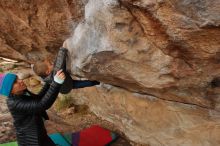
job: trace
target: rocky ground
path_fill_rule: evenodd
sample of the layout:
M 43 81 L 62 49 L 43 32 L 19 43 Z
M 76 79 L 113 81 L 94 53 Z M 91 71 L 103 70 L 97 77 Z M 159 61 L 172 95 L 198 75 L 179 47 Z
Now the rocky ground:
M 120 138 L 111 146 L 129 146 L 133 145 L 137 146 L 141 146 L 140 144 L 136 144 L 128 140 L 124 135 L 124 134 L 119 131 L 116 126 L 106 121 L 101 119 L 92 113 L 86 105 L 69 105 L 60 99 L 64 98 L 63 95 L 59 95 L 58 99 L 55 103 L 53 107 L 48 111 L 50 120 L 45 123 L 47 129 L 49 133 L 61 132 L 62 133 L 78 131 L 91 126 L 92 125 L 96 124 L 111 130 L 120 134 Z M 26 78 L 25 81 L 30 91 L 36 92 L 41 88 L 41 82 L 37 79 L 40 79 L 36 76 L 33 76 L 32 72 L 28 64 L 22 63 L 14 63 L 10 62 L 8 65 L 3 64 L 4 60 L 0 60 L 1 67 L 0 72 L 4 73 L 8 71 L 12 71 L 18 73 L 21 78 Z M 16 138 L 12 121 L 12 118 L 9 113 L 6 104 L 5 98 L 1 96 L 0 101 L 0 143 L 6 143 L 4 142 L 14 141 Z

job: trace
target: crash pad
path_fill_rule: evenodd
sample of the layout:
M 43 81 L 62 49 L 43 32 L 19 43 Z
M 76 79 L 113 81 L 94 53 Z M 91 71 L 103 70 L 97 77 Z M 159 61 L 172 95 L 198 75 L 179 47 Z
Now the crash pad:
M 117 139 L 117 134 L 110 131 L 97 125 L 94 125 L 90 127 L 82 130 L 78 132 L 73 133 L 72 136 L 72 146 L 103 146 L 107 145 Z

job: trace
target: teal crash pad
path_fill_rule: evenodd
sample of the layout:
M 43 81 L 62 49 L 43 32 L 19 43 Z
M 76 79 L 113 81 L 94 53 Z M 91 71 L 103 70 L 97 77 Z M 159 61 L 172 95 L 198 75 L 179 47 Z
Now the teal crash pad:
M 66 140 L 60 133 L 53 133 L 55 134 L 50 134 L 49 136 L 56 145 L 61 146 L 71 146 Z
M 61 146 L 71 146 L 66 140 L 60 133 L 53 133 L 55 134 L 50 134 L 49 136 L 56 145 Z M 0 144 L 0 146 L 18 146 L 17 142 L 10 142 L 8 143 Z

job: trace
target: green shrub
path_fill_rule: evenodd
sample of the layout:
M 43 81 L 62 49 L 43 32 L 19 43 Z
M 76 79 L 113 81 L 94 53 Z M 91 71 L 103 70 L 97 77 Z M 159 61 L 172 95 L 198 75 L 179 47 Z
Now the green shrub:
M 71 106 L 73 103 L 73 101 L 70 95 L 68 94 L 66 95 L 65 95 L 58 97 L 57 102 L 56 100 L 55 106 L 56 110 L 61 111 L 59 110 L 65 109 L 71 107 Z
M 18 67 L 18 65 L 14 64 L 12 68 L 13 68 L 13 69 Z

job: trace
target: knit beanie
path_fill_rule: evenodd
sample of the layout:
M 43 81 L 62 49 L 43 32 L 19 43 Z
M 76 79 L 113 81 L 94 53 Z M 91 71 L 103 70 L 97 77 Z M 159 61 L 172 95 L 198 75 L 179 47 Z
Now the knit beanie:
M 10 95 L 13 85 L 17 77 L 16 75 L 11 73 L 6 73 L 8 74 L 0 74 L 0 95 L 3 95 L 7 97 Z

